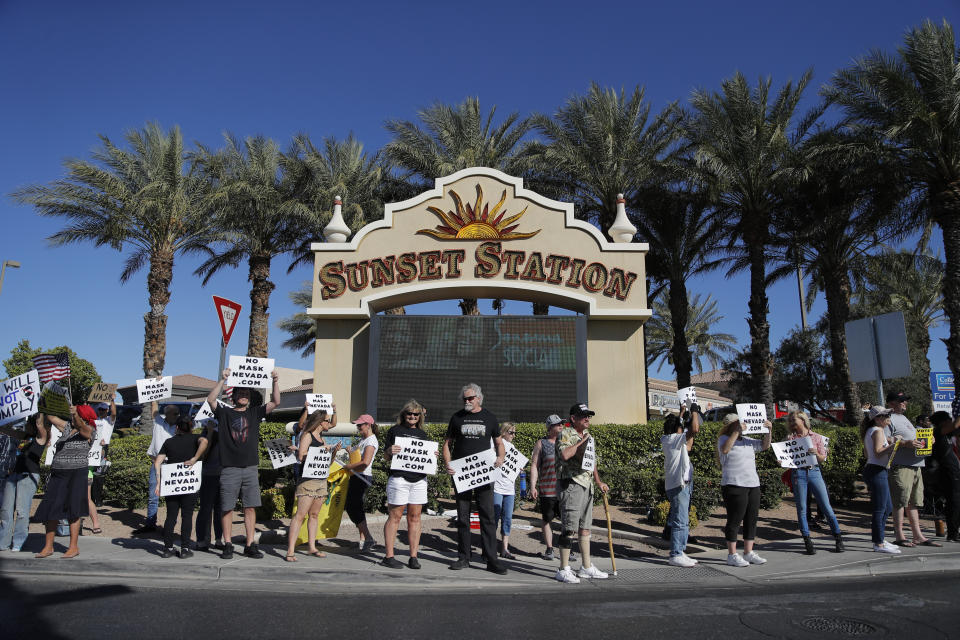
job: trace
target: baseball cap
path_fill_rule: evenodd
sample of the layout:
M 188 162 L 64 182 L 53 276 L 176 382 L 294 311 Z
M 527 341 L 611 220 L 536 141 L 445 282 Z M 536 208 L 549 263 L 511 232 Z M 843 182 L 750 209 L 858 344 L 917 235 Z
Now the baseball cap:
M 99 402 L 92 405 L 95 410 L 98 411 L 103 410 L 107 410 L 109 409 L 109 405 L 103 402 Z
M 873 420 L 877 417 L 883 415 L 888 415 L 891 413 L 890 409 L 884 407 L 874 406 L 869 410 L 869 419 Z
M 895 401 L 899 402 L 902 401 L 908 401 L 912 398 L 901 391 L 887 393 L 886 402 L 890 402 Z
M 595 412 L 589 409 L 588 405 L 585 403 L 577 403 L 572 405 L 570 409 L 569 415 L 594 416 Z
M 545 422 L 548 427 L 554 426 L 563 423 L 563 421 L 557 414 L 552 414 L 547 417 Z
M 351 422 L 354 424 L 374 424 L 376 422 L 372 416 L 368 414 L 363 414 L 356 419 Z

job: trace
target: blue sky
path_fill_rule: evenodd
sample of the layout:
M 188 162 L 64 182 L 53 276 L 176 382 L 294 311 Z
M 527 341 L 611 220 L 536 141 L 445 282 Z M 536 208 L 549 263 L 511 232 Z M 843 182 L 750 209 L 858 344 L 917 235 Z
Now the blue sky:
M 496 104 L 500 113 L 553 112 L 570 95 L 584 92 L 592 81 L 614 87 L 642 85 L 656 112 L 675 99 L 685 103 L 694 88 L 714 89 L 737 69 L 751 79 L 771 75 L 777 87 L 812 66 L 816 75 L 806 103 L 835 70 L 873 49 L 895 50 L 907 29 L 928 18 L 960 24 L 957 1 L 736 2 L 500 2 L 472 3 L 164 2 L 21 2 L 0 2 L 0 140 L 0 193 L 61 178 L 64 157 L 87 157 L 101 133 L 119 141 L 125 131 L 151 121 L 181 126 L 186 140 L 219 146 L 224 129 L 241 136 L 265 134 L 285 146 L 296 132 L 308 132 L 315 140 L 354 133 L 372 154 L 389 139 L 382 123 L 389 118 L 415 119 L 417 110 L 436 101 L 455 103 L 476 94 L 484 109 Z M 92 361 L 106 380 L 127 385 L 142 374 L 143 315 L 147 309 L 146 271 L 120 286 L 121 254 L 84 245 L 53 249 L 45 242 L 62 221 L 43 218 L 3 197 L 0 212 L 6 231 L 0 238 L 0 260 L 18 260 L 23 268 L 7 271 L 0 299 L 0 354 L 3 358 L 22 337 L 43 348 L 66 344 Z M 219 349 L 219 330 L 210 295 L 229 297 L 244 305 L 229 353 L 245 352 L 249 293 L 245 267 L 216 275 L 206 288 L 192 274 L 198 259 L 184 256 L 176 261 L 167 333 L 167 372 L 215 376 Z M 295 312 L 286 295 L 311 277 L 307 266 L 286 276 L 287 259 L 275 261 L 270 335 L 271 355 L 283 366 L 312 369 L 312 361 L 279 346 L 286 336 L 274 324 Z M 725 318 L 716 329 L 734 334 L 745 345 L 748 285 L 745 276 L 727 280 L 718 273 L 692 282 L 690 289 L 719 297 Z M 795 282 L 784 282 L 769 289 L 773 348 L 800 321 Z M 935 338 L 930 354 L 934 371 L 946 369 L 945 349 Z M 453 314 L 454 302 L 428 308 Z M 530 306 L 518 303 L 507 310 L 526 314 Z

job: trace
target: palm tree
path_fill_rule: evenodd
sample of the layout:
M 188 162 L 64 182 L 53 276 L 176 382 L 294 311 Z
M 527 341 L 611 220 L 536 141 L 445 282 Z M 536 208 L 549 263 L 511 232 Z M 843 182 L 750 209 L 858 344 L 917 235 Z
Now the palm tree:
M 717 263 L 708 259 L 719 234 L 719 220 L 711 215 L 707 199 L 700 193 L 675 191 L 659 186 L 638 192 L 633 209 L 638 213 L 630 218 L 638 229 L 637 237 L 650 245 L 650 249 L 646 256 L 647 273 L 659 286 L 651 290 L 651 298 L 656 298 L 660 289 L 665 289 L 671 327 L 671 347 L 670 362 L 675 369 L 678 388 L 689 387 L 693 363 L 685 329 L 688 325 L 688 295 L 686 283 L 689 278 L 716 268 Z
M 851 378 L 847 350 L 845 324 L 850 318 L 851 274 L 862 262 L 862 257 L 883 244 L 901 237 L 907 226 L 898 204 L 906 194 L 895 166 L 881 153 L 882 145 L 872 145 L 873 152 L 865 152 L 860 148 L 872 148 L 864 139 L 855 146 L 848 136 L 830 129 L 807 139 L 800 147 L 799 154 L 810 179 L 785 186 L 781 206 L 774 214 L 775 239 L 773 243 L 773 258 L 782 265 L 770 273 L 769 280 L 792 276 L 798 268 L 812 278 L 807 298 L 810 303 L 820 290 L 824 293 L 827 306 L 828 335 L 834 383 L 842 390 L 848 424 L 858 424 L 862 417 L 858 388 Z
M 248 266 L 251 306 L 248 346 L 248 356 L 268 357 L 269 313 L 269 300 L 275 285 L 269 278 L 273 258 L 291 251 L 301 236 L 300 232 L 314 217 L 311 209 L 297 197 L 296 183 L 281 171 L 282 156 L 276 142 L 260 136 L 240 140 L 229 134 L 225 134 L 226 147 L 216 153 L 200 146 L 195 163 L 211 181 L 213 188 L 207 203 L 216 216 L 219 235 L 215 248 L 205 248 L 209 258 L 199 266 L 195 273 L 203 276 L 203 285 L 207 284 L 214 274 L 226 267 L 237 267 L 244 258 Z
M 533 115 L 532 122 L 546 142 L 532 142 L 523 149 L 522 165 L 527 173 L 546 185 L 545 191 L 573 200 L 577 217 L 595 223 L 605 234 L 616 218 L 618 194 L 625 194 L 630 201 L 637 190 L 653 180 L 675 142 L 677 110 L 673 103 L 654 118 L 650 117 L 651 105 L 644 100 L 644 90 L 637 86 L 629 97 L 621 90 L 605 89 L 594 83 L 586 94 L 571 96 L 552 118 L 544 115 Z
M 695 91 L 691 99 L 694 111 L 691 117 L 685 119 L 685 132 L 694 153 L 696 177 L 704 181 L 717 196 L 716 205 L 725 222 L 726 250 L 733 261 L 727 275 L 747 268 L 750 274 L 749 327 L 751 339 L 749 360 L 754 400 L 765 404 L 769 414 L 773 415 L 772 360 L 770 351 L 766 267 L 771 220 L 782 185 L 798 177 L 791 158 L 794 148 L 820 114 L 819 109 L 812 112 L 797 124 L 793 123 L 799 100 L 813 73 L 808 70 L 796 85 L 789 81 L 771 101 L 771 79 L 762 80 L 752 89 L 740 72 L 722 82 L 721 92 Z
M 939 226 L 943 235 L 945 266 L 943 297 L 950 330 L 946 343 L 949 366 L 955 375 L 960 373 L 960 142 L 960 56 L 952 27 L 945 20 L 940 27 L 929 20 L 908 32 L 896 56 L 876 51 L 837 73 L 823 93 L 833 103 L 844 108 L 850 126 L 876 129 L 888 140 L 913 185 L 920 189 L 925 199 L 926 220 Z
M 158 376 L 165 370 L 167 307 L 175 257 L 204 243 L 213 225 L 213 220 L 202 205 L 208 184 L 192 171 L 186 171 L 182 135 L 176 126 L 165 132 L 158 123 L 149 123 L 141 130 L 131 130 L 125 136 L 129 149 L 118 148 L 106 135 L 99 135 L 102 146 L 92 153 L 92 161 L 73 159 L 64 162 L 68 176 L 46 185 L 31 185 L 15 191 L 12 196 L 16 201 L 33 206 L 40 215 L 65 218 L 69 224 L 48 239 L 55 247 L 83 241 L 128 252 L 120 280 L 124 283 L 148 264 L 147 280 L 149 311 L 144 315 L 145 329 L 143 355 L 143 370 L 146 377 Z
M 718 302 L 709 295 L 702 299 L 698 293 L 688 301 L 687 320 L 683 335 L 691 350 L 691 361 L 698 373 L 702 373 L 704 358 L 714 370 L 722 362 L 725 355 L 735 354 L 736 338 L 731 334 L 711 332 L 711 328 L 724 317 L 718 313 Z M 648 346 L 646 354 L 647 367 L 659 362 L 670 364 L 676 369 L 674 358 L 674 324 L 671 317 L 670 305 L 665 300 L 661 289 L 661 293 L 650 299 L 653 315 L 645 325 L 645 333 Z
M 289 336 L 282 344 L 283 347 L 296 351 L 300 351 L 301 356 L 305 358 L 310 356 L 315 352 L 316 334 L 316 320 L 303 311 L 299 311 L 291 317 L 280 320 L 277 325 L 281 330 L 288 332 Z M 312 303 L 312 286 L 311 282 L 307 282 L 299 289 L 288 293 L 290 299 L 296 307 L 303 309 L 310 307 Z
M 496 168 L 508 173 L 518 173 L 517 156 L 520 142 L 531 128 L 528 119 L 520 119 L 518 113 L 512 113 L 498 125 L 494 126 L 495 105 L 485 117 L 481 112 L 478 98 L 472 97 L 457 105 L 435 104 L 417 113 L 425 128 L 411 121 L 391 120 L 384 125 L 393 137 L 384 148 L 385 155 L 400 172 L 400 177 L 421 190 L 431 187 L 434 179 L 474 166 Z M 465 299 L 459 302 L 463 315 L 480 315 L 476 299 Z

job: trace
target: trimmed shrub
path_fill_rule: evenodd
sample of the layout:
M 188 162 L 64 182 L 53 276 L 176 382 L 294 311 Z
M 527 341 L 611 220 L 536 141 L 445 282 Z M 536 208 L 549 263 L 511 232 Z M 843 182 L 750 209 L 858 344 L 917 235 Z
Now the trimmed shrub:
M 651 520 L 653 524 L 662 527 L 666 525 L 670 510 L 670 501 L 662 501 L 655 505 L 651 512 Z M 691 504 L 689 511 L 689 528 L 695 528 L 699 523 L 696 507 Z
M 149 486 L 149 476 L 151 464 L 148 457 L 145 461 L 133 459 L 113 461 L 104 479 L 104 498 L 105 502 L 130 509 L 143 508 L 147 506 Z
M 256 508 L 256 516 L 258 520 L 280 520 L 287 517 L 293 506 L 288 510 L 285 495 L 285 491 L 284 487 L 278 486 L 261 491 L 261 506 Z

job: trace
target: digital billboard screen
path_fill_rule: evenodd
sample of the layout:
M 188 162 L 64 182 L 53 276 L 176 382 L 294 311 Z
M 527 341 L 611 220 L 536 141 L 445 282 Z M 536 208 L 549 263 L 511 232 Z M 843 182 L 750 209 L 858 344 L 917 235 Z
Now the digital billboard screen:
M 392 421 L 405 402 L 413 397 L 428 409 L 427 421 L 444 423 L 463 404 L 458 400 L 462 385 L 474 382 L 482 388 L 485 407 L 494 413 L 500 421 L 541 422 L 552 412 L 564 416 L 574 402 L 586 400 L 586 377 L 585 318 L 580 316 L 409 316 L 376 315 L 371 322 L 370 378 L 368 392 L 370 410 L 378 421 Z

